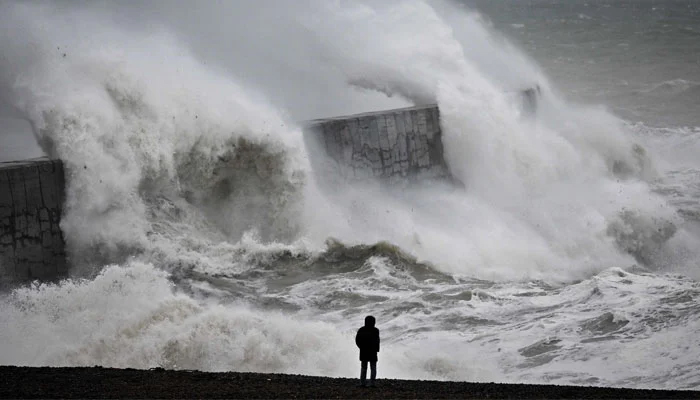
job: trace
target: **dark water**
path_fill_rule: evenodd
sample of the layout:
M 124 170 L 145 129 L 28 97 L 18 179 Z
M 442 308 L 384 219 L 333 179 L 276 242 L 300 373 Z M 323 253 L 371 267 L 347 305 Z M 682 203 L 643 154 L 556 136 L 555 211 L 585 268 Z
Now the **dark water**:
M 64 229 L 75 268 L 73 279 L 57 285 L 33 285 L 5 294 L 0 303 L 0 365 L 100 365 L 116 367 L 252 371 L 354 376 L 357 372 L 353 335 L 366 314 L 375 314 L 383 337 L 379 377 L 526 382 L 664 388 L 700 388 L 699 234 L 700 196 L 700 122 L 697 111 L 700 76 L 699 3 L 684 1 L 467 1 L 483 14 L 447 12 L 438 5 L 409 0 L 363 4 L 353 2 L 281 3 L 269 8 L 258 2 L 208 3 L 193 11 L 190 3 L 149 3 L 147 14 L 136 2 L 87 7 L 0 4 L 0 22 L 14 33 L 0 38 L 1 54 L 15 54 L 16 68 L 3 68 L 0 83 L 18 83 L 10 98 L 63 158 L 69 178 Z M 438 101 L 448 164 L 465 188 L 448 188 L 429 184 L 393 189 L 335 181 L 324 188 L 316 183 L 300 128 L 294 123 L 297 111 L 380 109 L 408 102 L 412 94 Z M 542 85 L 535 112 L 524 116 L 512 102 L 512 92 L 534 84 Z M 232 65 L 211 61 L 218 47 Z
M 476 1 L 465 2 L 486 14 L 495 27 L 524 48 L 542 67 L 568 98 L 578 101 L 607 105 L 617 114 L 633 122 L 639 121 L 655 126 L 700 126 L 700 3 L 690 0 L 583 0 L 563 1 L 541 0 L 519 1 Z

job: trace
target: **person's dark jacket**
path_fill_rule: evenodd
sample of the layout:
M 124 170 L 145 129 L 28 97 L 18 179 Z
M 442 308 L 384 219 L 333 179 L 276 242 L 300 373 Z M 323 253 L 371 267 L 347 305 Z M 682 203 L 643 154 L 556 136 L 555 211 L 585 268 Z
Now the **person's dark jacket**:
M 355 340 L 357 346 L 360 350 L 360 361 L 377 361 L 377 354 L 380 349 L 380 340 L 379 331 L 375 326 L 375 319 L 369 315 L 365 320 L 365 325 L 358 330 Z

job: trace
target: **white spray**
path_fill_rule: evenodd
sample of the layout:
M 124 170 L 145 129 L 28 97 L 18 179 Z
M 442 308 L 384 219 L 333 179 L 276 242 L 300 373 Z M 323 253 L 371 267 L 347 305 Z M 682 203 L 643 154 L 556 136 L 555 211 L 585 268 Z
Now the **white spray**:
M 194 55 L 207 51 L 186 49 L 166 28 L 122 29 L 99 9 L 79 11 L 54 6 L 2 4 L 0 22 L 12 35 L 0 35 L 0 51 L 6 56 L 0 78 L 16 106 L 32 124 L 45 150 L 65 161 L 69 185 L 63 227 L 73 260 L 96 279 L 20 289 L 2 302 L 2 339 L 4 364 L 91 365 L 246 370 L 351 375 L 355 368 L 333 363 L 338 359 L 354 360 L 349 330 L 325 323 L 297 320 L 277 313 L 253 311 L 245 304 L 223 305 L 174 291 L 162 269 L 177 274 L 184 269 L 212 273 L 255 267 L 254 257 L 283 249 L 295 254 L 315 253 L 330 236 L 347 243 L 392 242 L 442 271 L 455 275 L 507 281 L 537 279 L 560 282 L 584 278 L 609 267 L 628 267 L 636 261 L 620 249 L 608 227 L 627 208 L 649 219 L 673 219 L 673 213 L 644 183 L 651 166 L 614 117 L 600 110 L 572 107 L 560 101 L 537 68 L 487 29 L 479 16 L 453 9 L 447 4 L 408 0 L 377 3 L 308 2 L 262 11 L 250 4 L 224 7 L 251 7 L 252 15 L 278 18 L 281 23 L 269 24 L 271 43 L 285 43 L 285 33 L 303 31 L 302 39 L 314 37 L 314 45 L 300 45 L 292 34 L 288 40 L 315 64 L 291 58 L 289 64 L 318 79 L 304 79 L 300 88 L 286 82 L 283 96 L 278 87 L 266 87 L 259 76 L 269 76 L 269 58 L 254 55 L 270 53 L 264 34 L 242 48 L 241 57 L 211 67 Z M 342 197 L 329 199 L 315 183 L 299 128 L 289 120 L 312 116 L 313 110 L 364 111 L 409 102 L 438 102 L 448 165 L 465 187 L 464 191 L 428 186 L 389 196 L 374 188 L 336 187 Z M 463 364 L 409 351 L 387 357 L 386 371 L 405 377 L 487 378 L 494 376 L 471 369 L 455 373 Z M 512 92 L 538 83 L 544 93 L 535 120 L 524 120 L 512 100 Z M 227 63 L 247 65 L 233 70 L 251 72 L 253 78 L 225 73 Z M 276 63 L 274 70 L 284 77 L 295 78 L 294 69 Z M 247 16 L 233 13 L 232 23 Z M 102 269 L 105 262 L 122 263 Z

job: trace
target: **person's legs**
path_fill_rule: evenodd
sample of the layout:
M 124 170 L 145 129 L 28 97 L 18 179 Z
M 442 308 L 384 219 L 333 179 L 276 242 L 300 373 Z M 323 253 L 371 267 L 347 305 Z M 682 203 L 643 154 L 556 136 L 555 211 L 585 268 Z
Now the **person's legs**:
M 362 386 L 364 386 L 366 385 L 367 365 L 367 361 L 361 361 L 361 375 L 360 377 Z
M 370 364 L 371 373 L 370 378 L 370 383 L 373 387 L 376 376 L 376 361 L 371 361 Z

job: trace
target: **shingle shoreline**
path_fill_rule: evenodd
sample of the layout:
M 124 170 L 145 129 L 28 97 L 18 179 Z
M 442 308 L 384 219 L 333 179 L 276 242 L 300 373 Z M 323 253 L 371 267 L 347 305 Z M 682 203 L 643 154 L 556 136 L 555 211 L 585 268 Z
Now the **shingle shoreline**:
M 370 398 L 411 398 L 415 399 L 432 398 L 504 398 L 521 399 L 544 398 L 602 398 L 677 399 L 700 398 L 700 391 L 652 390 L 574 386 L 483 383 L 380 379 L 376 388 L 357 387 L 357 379 L 278 374 L 242 373 L 233 372 L 211 373 L 196 371 L 177 371 L 160 369 L 142 370 L 93 367 L 65 368 L 0 366 L 0 398 Z

